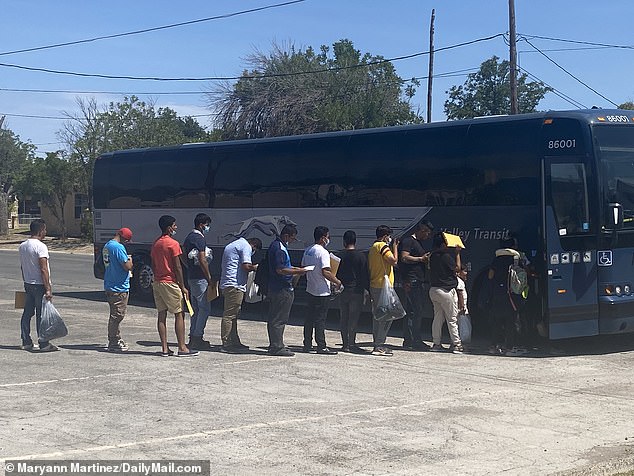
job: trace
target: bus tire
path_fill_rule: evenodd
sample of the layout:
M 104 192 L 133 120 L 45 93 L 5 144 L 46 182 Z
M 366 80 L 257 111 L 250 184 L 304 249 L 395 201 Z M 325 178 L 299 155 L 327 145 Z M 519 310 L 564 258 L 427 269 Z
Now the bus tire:
M 131 286 L 133 294 L 138 298 L 144 301 L 151 301 L 153 298 L 152 283 L 154 279 L 153 272 L 148 259 L 144 257 L 134 257 L 133 259 L 134 265 Z

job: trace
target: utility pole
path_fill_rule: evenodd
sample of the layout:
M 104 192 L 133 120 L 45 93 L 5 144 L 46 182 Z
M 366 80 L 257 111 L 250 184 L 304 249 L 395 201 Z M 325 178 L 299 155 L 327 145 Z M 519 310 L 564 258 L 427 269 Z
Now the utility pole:
M 509 0 L 509 35 L 510 57 L 510 114 L 519 114 L 518 102 L 517 79 L 517 61 L 516 40 L 515 9 L 514 0 Z
M 435 13 L 435 9 L 432 9 L 430 27 L 429 60 L 428 83 L 427 110 L 427 122 L 430 123 L 432 122 L 432 94 L 433 72 L 434 50 L 434 29 Z

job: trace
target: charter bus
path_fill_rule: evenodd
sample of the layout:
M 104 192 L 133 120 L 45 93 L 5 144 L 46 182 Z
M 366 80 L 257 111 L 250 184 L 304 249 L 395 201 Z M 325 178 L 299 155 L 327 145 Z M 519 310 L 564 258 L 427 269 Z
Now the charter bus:
M 342 234 L 349 229 L 357 231 L 359 249 L 367 249 L 373 241 L 376 226 L 387 223 L 399 237 L 405 235 L 423 218 L 432 222 L 436 229 L 459 235 L 466 246 L 461 259 L 469 268 L 471 315 L 482 313 L 477 295 L 500 239 L 514 234 L 536 273 L 528 298 L 550 339 L 634 331 L 634 111 L 593 109 L 580 111 L 548 112 L 437 123 L 249 140 L 188 144 L 180 146 L 119 151 L 102 155 L 95 163 L 93 180 L 94 202 L 95 277 L 103 277 L 102 247 L 122 225 L 134 230 L 133 241 L 126 246 L 133 257 L 133 293 L 151 293 L 150 246 L 159 234 L 158 218 L 165 213 L 176 217 L 179 228 L 175 238 L 182 243 L 192 227 L 194 215 L 203 211 L 212 217 L 211 231 L 206 238 L 214 253 L 212 272 L 218 277 L 223 246 L 239 237 L 260 237 L 266 247 L 285 224 L 297 224 L 300 238 L 290 249 L 294 264 L 299 262 L 303 249 L 311 244 L 315 225 L 329 226 L 332 250 L 342 246 Z

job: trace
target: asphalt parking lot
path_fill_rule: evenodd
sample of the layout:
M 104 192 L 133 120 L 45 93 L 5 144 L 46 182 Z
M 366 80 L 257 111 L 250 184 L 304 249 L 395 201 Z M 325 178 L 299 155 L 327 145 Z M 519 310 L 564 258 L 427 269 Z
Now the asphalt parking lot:
M 55 301 L 70 330 L 69 335 L 57 342 L 62 351 L 40 354 L 19 350 L 19 310 L 13 309 L 13 292 L 21 287 L 19 273 L 9 265 L 16 256 L 0 250 L 0 400 L 0 460 L 29 459 L 112 460 L 184 458 L 211 461 L 211 474 L 371 474 L 611 474 L 634 467 L 634 338 L 627 336 L 559 342 L 521 357 L 490 357 L 483 342 L 476 342 L 469 353 L 461 355 L 400 351 L 398 335 L 389 336 L 395 356 L 297 354 L 293 359 L 266 356 L 266 327 L 258 307 L 250 309 L 238 326 L 242 341 L 252 347 L 250 354 L 228 355 L 214 350 L 193 358 L 160 357 L 155 311 L 147 305 L 131 304 L 121 331 L 131 350 L 125 354 L 104 353 L 107 311 L 98 282 L 91 277 L 90 257 L 52 255 Z M 286 332 L 287 345 L 301 345 L 301 307 Z M 206 330 L 213 344 L 219 344 L 219 308 L 216 304 Z M 329 344 L 335 347 L 341 340 L 334 329 L 327 333 Z M 358 340 L 369 343 L 372 337 L 364 332 Z M 72 270 L 72 278 L 64 278 L 64 269 Z

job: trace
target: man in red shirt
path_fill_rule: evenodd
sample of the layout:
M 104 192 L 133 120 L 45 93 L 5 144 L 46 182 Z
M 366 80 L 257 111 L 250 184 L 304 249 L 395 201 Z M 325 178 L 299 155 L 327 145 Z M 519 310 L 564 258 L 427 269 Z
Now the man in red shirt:
M 168 347 L 166 320 L 168 311 L 175 314 L 175 331 L 178 343 L 178 351 L 177 356 L 184 357 L 198 355 L 197 351 L 192 351 L 185 345 L 185 330 L 183 304 L 183 297 L 188 300 L 188 292 L 185 286 L 180 262 L 181 248 L 179 244 L 172 236 L 177 232 L 176 218 L 168 215 L 162 215 L 159 220 L 159 224 L 162 234 L 153 244 L 151 250 L 152 269 L 154 274 L 153 293 L 158 313 L 158 321 L 157 325 L 162 347 L 161 355 L 166 357 L 174 354 Z

